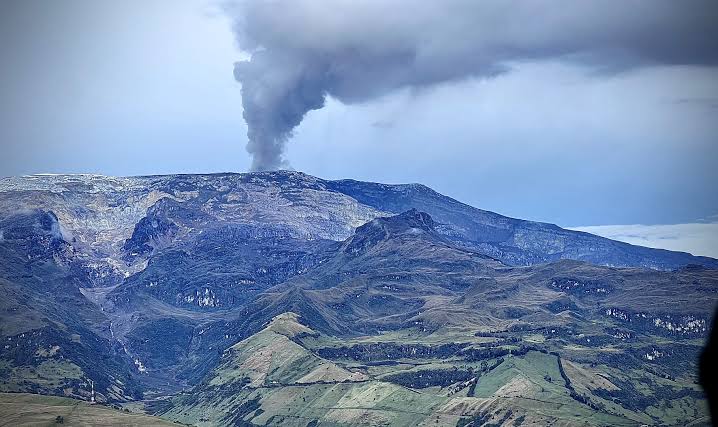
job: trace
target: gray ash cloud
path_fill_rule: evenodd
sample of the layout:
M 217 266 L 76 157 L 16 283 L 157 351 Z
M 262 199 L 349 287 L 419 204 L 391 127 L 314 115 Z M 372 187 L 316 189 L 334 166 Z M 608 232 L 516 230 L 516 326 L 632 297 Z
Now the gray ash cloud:
M 332 0 L 252 0 L 227 2 L 226 11 L 232 17 L 238 45 L 251 56 L 235 64 L 234 76 L 241 83 L 245 119 L 248 126 L 248 151 L 253 159 L 252 170 L 273 170 L 287 165 L 283 156 L 285 145 L 307 112 L 323 108 L 327 95 L 349 104 L 367 101 L 401 88 L 421 88 L 469 78 L 489 78 L 510 71 L 511 65 L 525 61 L 556 60 L 577 63 L 599 73 L 612 73 L 638 67 L 668 64 L 714 65 L 718 60 L 718 2 L 708 0 L 604 1 L 503 1 Z

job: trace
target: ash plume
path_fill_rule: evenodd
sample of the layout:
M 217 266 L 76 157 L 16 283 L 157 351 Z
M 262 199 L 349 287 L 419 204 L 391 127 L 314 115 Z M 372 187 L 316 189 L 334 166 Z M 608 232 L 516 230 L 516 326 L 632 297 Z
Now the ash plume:
M 248 151 L 253 158 L 252 170 L 271 170 L 287 166 L 283 156 L 284 149 L 294 130 L 309 111 L 323 108 L 327 95 L 347 104 L 367 101 L 402 88 L 422 88 L 469 78 L 489 78 L 508 71 L 521 62 L 551 60 L 577 63 L 599 73 L 614 73 L 638 67 L 661 65 L 715 65 L 718 59 L 718 2 L 707 0 L 606 1 L 602 0 L 566 1 L 380 0 L 239 0 L 225 4 L 240 48 L 250 55 L 249 59 L 235 63 L 234 76 L 242 85 L 244 116 L 248 126 Z

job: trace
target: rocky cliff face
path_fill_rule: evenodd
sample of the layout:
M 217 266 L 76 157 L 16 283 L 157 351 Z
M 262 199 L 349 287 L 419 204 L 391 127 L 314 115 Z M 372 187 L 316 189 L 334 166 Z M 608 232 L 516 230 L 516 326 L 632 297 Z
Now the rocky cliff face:
M 198 234 L 219 224 L 258 225 L 279 227 L 296 238 L 309 239 L 344 240 L 359 226 L 375 218 L 400 213 L 414 208 L 427 213 L 436 221 L 439 233 L 465 247 L 491 256 L 511 265 L 528 265 L 562 259 L 582 260 L 597 264 L 624 267 L 642 267 L 669 270 L 690 264 L 718 267 L 718 260 L 681 253 L 638 247 L 579 232 L 565 230 L 554 225 L 513 219 L 466 205 L 418 184 L 392 185 L 350 181 L 327 181 L 297 172 L 280 171 L 248 174 L 183 175 L 147 177 L 117 178 L 90 175 L 47 175 L 0 179 L 0 217 L 31 209 L 42 209 L 56 215 L 60 225 L 77 250 L 91 261 L 99 271 L 96 284 L 107 285 L 144 268 L 144 263 L 156 248 L 194 239 Z
M 710 321 L 718 292 L 717 260 L 687 254 L 637 247 L 547 224 L 518 220 L 470 207 L 419 185 L 390 185 L 349 181 L 327 181 L 296 172 L 114 178 L 86 175 L 7 178 L 0 182 L 0 289 L 7 297 L 0 302 L 0 338 L 8 342 L 0 352 L 0 390 L 33 391 L 87 397 L 87 384 L 95 383 L 103 399 L 119 401 L 136 398 L 143 392 L 172 393 L 201 383 L 219 366 L 229 373 L 236 368 L 223 352 L 239 342 L 254 342 L 270 320 L 291 311 L 311 333 L 288 336 L 263 333 L 260 341 L 270 349 L 281 339 L 286 350 L 312 363 L 308 386 L 321 389 L 328 380 L 342 385 L 345 372 L 361 372 L 361 387 L 389 387 L 414 396 L 406 387 L 444 387 L 456 380 L 478 394 L 482 389 L 476 375 L 488 374 L 511 355 L 557 364 L 555 353 L 581 364 L 601 363 L 615 370 L 625 363 L 636 369 L 650 361 L 662 376 L 682 378 L 671 389 L 689 393 L 691 362 L 673 363 L 694 358 Z M 237 377 L 226 392 L 254 393 L 255 388 L 267 387 L 280 393 L 283 383 L 266 383 Z M 437 358 L 447 365 L 435 371 L 404 372 L 403 358 L 413 358 L 417 367 Z M 213 407 L 217 389 L 209 387 L 203 404 Z M 613 388 L 594 395 L 612 405 Z M 584 405 L 573 388 L 565 398 Z M 345 358 L 367 363 L 362 367 L 347 366 Z M 513 372 L 529 369 L 518 361 Z M 383 367 L 369 368 L 375 357 Z M 634 377 L 617 379 L 633 385 Z M 647 420 L 643 412 L 631 419 Z
M 350 235 L 354 228 L 374 218 L 387 214 L 357 201 L 339 192 L 328 191 L 324 181 L 299 173 L 280 172 L 276 173 L 166 176 L 152 177 L 115 178 L 92 175 L 47 175 L 0 179 L 0 217 L 32 209 L 42 209 L 56 215 L 63 230 L 79 253 L 96 263 L 97 270 L 111 270 L 99 276 L 95 285 L 108 285 L 117 282 L 117 276 L 128 276 L 144 268 L 144 263 L 157 246 L 171 246 L 173 242 L 185 242 L 220 224 L 276 226 L 298 238 L 342 240 Z

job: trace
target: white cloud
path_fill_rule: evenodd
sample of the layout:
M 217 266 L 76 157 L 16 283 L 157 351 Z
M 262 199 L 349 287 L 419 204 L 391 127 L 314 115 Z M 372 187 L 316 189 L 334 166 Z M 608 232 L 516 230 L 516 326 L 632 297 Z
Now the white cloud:
M 614 225 L 573 227 L 570 229 L 586 232 L 636 245 L 686 252 L 693 254 L 718 258 L 718 221 L 708 223 L 694 223 L 659 225 Z

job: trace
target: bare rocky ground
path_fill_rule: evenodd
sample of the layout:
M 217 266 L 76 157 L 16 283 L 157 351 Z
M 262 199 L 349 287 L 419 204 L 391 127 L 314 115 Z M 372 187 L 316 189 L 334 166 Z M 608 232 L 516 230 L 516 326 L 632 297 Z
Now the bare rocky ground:
M 705 398 L 696 383 L 696 358 L 706 337 L 718 296 L 718 260 L 628 245 L 546 224 L 513 219 L 464 205 L 420 185 L 389 185 L 351 181 L 327 181 L 296 172 L 267 173 L 113 178 L 89 175 L 49 175 L 0 179 L 0 340 L 0 390 L 60 395 L 89 400 L 93 383 L 98 402 L 136 408 L 180 422 L 201 425 L 546 425 L 707 424 Z

